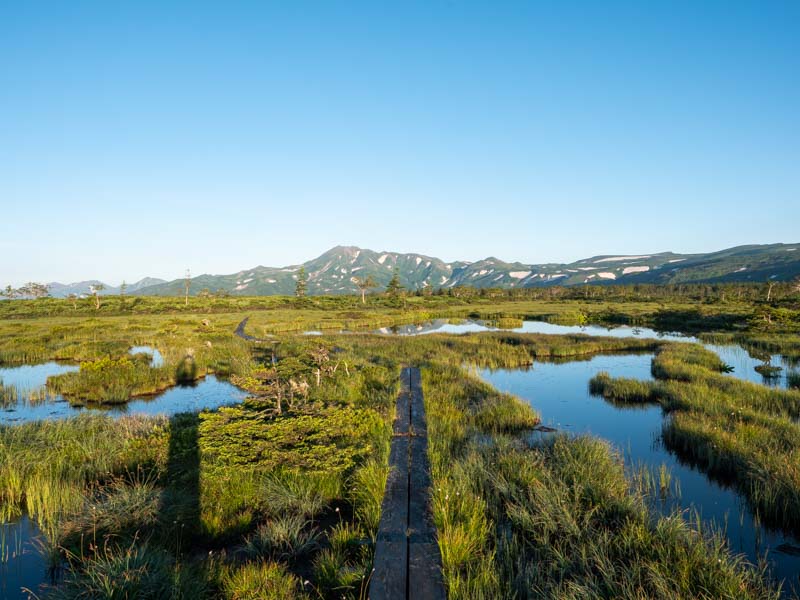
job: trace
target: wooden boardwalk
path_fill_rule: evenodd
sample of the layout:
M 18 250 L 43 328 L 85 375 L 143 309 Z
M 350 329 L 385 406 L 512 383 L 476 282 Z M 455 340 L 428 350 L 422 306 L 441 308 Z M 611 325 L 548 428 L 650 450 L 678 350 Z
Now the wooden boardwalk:
M 382 514 L 377 537 L 373 570 L 369 593 L 370 600 L 445 600 L 446 594 L 442 574 L 442 562 L 430 505 L 430 491 L 431 483 L 425 415 L 419 368 L 411 367 L 401 371 L 401 389 L 398 399 L 389 459 L 390 469 L 382 505 Z

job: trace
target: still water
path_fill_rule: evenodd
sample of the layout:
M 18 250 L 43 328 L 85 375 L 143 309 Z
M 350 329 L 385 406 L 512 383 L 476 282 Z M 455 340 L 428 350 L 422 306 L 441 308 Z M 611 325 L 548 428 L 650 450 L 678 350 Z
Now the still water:
M 226 381 L 210 375 L 191 385 L 176 386 L 152 396 L 134 399 L 124 404 L 101 406 L 78 407 L 72 406 L 62 396 L 46 393 L 47 377 L 78 370 L 78 366 L 50 361 L 42 364 L 0 368 L 0 380 L 4 385 L 17 388 L 17 399 L 15 403 L 0 407 L 0 424 L 16 424 L 44 419 L 58 419 L 67 418 L 83 412 L 100 412 L 114 416 L 127 414 L 164 415 L 168 416 L 181 412 L 209 409 L 242 401 L 247 394 Z M 154 367 L 163 366 L 163 358 L 157 350 L 144 345 L 131 348 L 131 354 L 144 353 L 152 355 L 151 363 Z
M 766 553 L 774 577 L 797 585 L 800 571 L 799 540 L 782 532 L 770 531 L 758 522 L 741 497 L 732 489 L 710 479 L 704 474 L 683 463 L 661 444 L 661 432 L 665 417 L 660 407 L 648 406 L 619 408 L 589 393 L 588 381 L 602 370 L 614 376 L 647 380 L 653 379 L 650 373 L 651 354 L 629 355 L 598 355 L 589 360 L 564 363 L 536 362 L 531 368 L 524 370 L 479 370 L 479 375 L 498 390 L 511 393 L 529 402 L 541 415 L 543 424 L 566 432 L 591 434 L 609 441 L 622 453 L 629 467 L 645 466 L 656 473 L 662 464 L 668 468 L 679 491 L 663 502 L 658 502 L 655 508 L 668 512 L 677 508 L 697 511 L 705 523 L 723 530 L 734 552 L 744 554 L 754 563 Z
M 578 334 L 619 338 L 652 338 L 667 341 L 690 342 L 702 343 L 706 348 L 718 354 L 723 361 L 734 369 L 730 376 L 757 383 L 787 388 L 787 374 L 795 368 L 790 361 L 780 355 L 769 356 L 769 364 L 783 368 L 777 377 L 765 378 L 754 369 L 766 363 L 764 359 L 752 357 L 745 349 L 737 345 L 726 345 L 706 344 L 694 337 L 676 332 L 659 332 L 649 328 L 628 326 L 606 327 L 597 325 L 575 326 L 558 325 L 540 321 L 524 321 L 521 327 L 502 330 L 514 333 L 531 333 L 561 335 L 568 334 Z M 426 322 L 383 328 L 373 332 L 382 335 L 398 335 L 403 336 L 424 335 L 438 333 L 461 334 L 500 330 L 492 327 L 485 322 L 476 320 L 468 320 L 452 323 L 447 319 L 436 319 Z

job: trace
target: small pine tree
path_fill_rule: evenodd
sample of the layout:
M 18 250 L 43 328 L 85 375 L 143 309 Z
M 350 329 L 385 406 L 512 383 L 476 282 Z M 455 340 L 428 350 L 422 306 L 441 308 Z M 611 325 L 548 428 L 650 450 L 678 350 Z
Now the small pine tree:
M 403 287 L 400 283 L 399 277 L 397 273 L 398 272 L 394 272 L 391 279 L 386 288 L 386 292 L 389 296 L 396 297 L 399 295 Z
M 307 289 L 307 275 L 304 267 L 301 267 L 298 273 L 295 290 L 296 297 L 301 298 L 305 297 Z

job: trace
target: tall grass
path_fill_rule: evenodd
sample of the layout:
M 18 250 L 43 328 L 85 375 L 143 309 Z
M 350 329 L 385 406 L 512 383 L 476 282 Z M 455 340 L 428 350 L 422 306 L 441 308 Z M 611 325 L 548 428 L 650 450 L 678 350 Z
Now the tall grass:
M 0 427 L 0 500 L 6 506 L 18 509 L 25 507 L 31 516 L 41 522 L 50 522 L 73 510 L 81 503 L 85 486 L 134 471 L 142 465 L 157 465 L 164 460 L 166 424 L 164 420 L 127 417 L 114 420 L 105 417 L 82 415 L 72 419 L 60 421 L 41 421 L 21 425 Z
M 673 415 L 665 422 L 662 436 L 666 445 L 713 476 L 735 484 L 761 519 L 773 526 L 800 532 L 800 427 L 797 420 L 800 416 L 800 391 L 776 389 L 726 376 L 720 373 L 723 365 L 712 352 L 693 345 L 666 346 L 654 359 L 652 370 L 658 381 L 646 382 L 610 378 L 607 374 L 598 374 L 590 383 L 591 391 L 616 401 L 631 402 L 658 402 Z
M 0 379 L 0 407 L 6 408 L 7 407 L 16 405 L 18 401 L 18 394 L 16 386 L 8 386 L 4 385 L 2 379 Z
M 490 432 L 490 440 L 475 418 L 484 402 L 490 404 L 500 395 L 487 387 L 473 386 L 454 369 L 428 365 L 423 379 L 431 440 L 430 450 L 434 481 L 433 504 L 449 598 L 525 598 L 558 597 L 670 598 L 682 597 L 733 598 L 778 598 L 778 593 L 765 585 L 762 572 L 732 556 L 719 536 L 693 528 L 679 514 L 661 519 L 649 512 L 643 493 L 633 490 L 624 473 L 622 461 L 605 443 L 586 437 L 557 436 L 532 448 L 520 436 Z M 661 474 L 660 485 L 670 487 L 667 475 Z

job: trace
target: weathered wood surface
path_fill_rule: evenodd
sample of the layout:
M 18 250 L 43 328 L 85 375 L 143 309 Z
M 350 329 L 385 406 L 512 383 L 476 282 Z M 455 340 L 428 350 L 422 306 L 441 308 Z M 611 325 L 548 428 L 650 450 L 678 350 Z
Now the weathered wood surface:
M 389 459 L 390 471 L 382 504 L 382 514 L 377 537 L 374 564 L 369 593 L 370 600 L 444 600 L 446 595 L 442 572 L 442 562 L 430 505 L 431 476 L 427 453 L 428 445 L 424 406 L 419 368 L 404 368 L 401 374 L 401 390 L 397 400 L 397 408 Z

